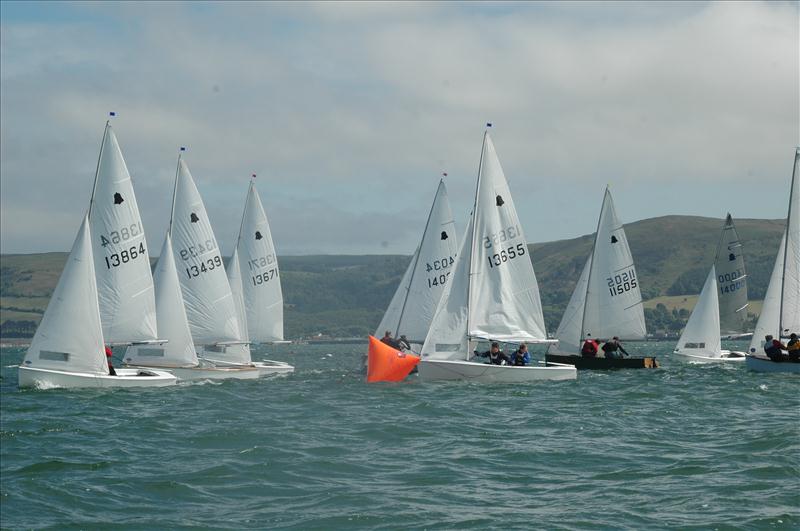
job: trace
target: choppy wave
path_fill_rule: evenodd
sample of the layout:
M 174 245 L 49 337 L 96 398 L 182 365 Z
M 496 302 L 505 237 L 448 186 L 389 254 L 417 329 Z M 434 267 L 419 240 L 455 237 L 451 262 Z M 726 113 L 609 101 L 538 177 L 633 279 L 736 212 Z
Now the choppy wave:
M 15 370 L 21 351 L 2 351 L 0 436 L 2 528 L 179 528 L 186 527 L 318 529 L 479 528 L 513 529 L 800 528 L 800 377 L 750 373 L 742 366 L 698 366 L 665 360 L 662 369 L 580 373 L 578 381 L 505 386 L 468 383 L 423 384 L 413 378 L 401 384 L 365 385 L 359 369 L 362 347 L 270 346 L 270 357 L 295 364 L 295 374 L 268 380 L 209 381 L 161 389 L 17 391 Z M 657 345 L 663 359 L 673 345 Z

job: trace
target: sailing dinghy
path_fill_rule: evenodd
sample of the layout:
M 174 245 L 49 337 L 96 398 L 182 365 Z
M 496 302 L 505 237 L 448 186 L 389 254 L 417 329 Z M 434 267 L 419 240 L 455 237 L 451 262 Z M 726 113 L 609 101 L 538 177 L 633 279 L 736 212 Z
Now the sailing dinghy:
M 19 368 L 19 386 L 40 388 L 119 387 L 156 387 L 172 385 L 176 382 L 176 377 L 164 371 L 116 368 L 116 376 L 110 375 L 106 358 L 91 244 L 88 214 L 83 220 L 62 273 L 22 363 Z
M 277 258 L 266 213 L 255 186 L 255 174 L 249 186 L 236 247 L 227 267 L 229 282 L 233 293 L 240 325 L 240 334 L 243 344 L 232 347 L 240 354 L 242 359 L 247 359 L 247 365 L 257 368 L 261 375 L 286 374 L 293 372 L 295 367 L 287 363 L 274 360 L 253 361 L 251 357 L 250 343 L 284 343 L 283 316 L 283 299 Z
M 170 226 L 173 256 L 180 281 L 180 287 L 190 331 L 199 358 L 216 366 L 237 366 L 243 368 L 249 364 L 249 353 L 239 348 L 245 342 L 240 335 L 240 327 L 234 299 L 216 239 L 202 199 L 197 189 L 192 176 L 183 158 L 179 154 Z
M 549 347 L 546 356 L 547 361 L 572 364 L 581 369 L 652 368 L 659 366 L 654 357 L 605 358 L 601 350 L 596 357 L 582 357 L 580 353 L 583 342 L 587 337 L 611 339 L 616 336 L 623 340 L 646 340 L 646 328 L 638 278 L 623 226 L 618 219 L 610 191 L 607 186 L 605 193 L 592 252 L 583 270 L 557 330 L 558 345 Z
M 680 359 L 696 363 L 731 362 L 742 362 L 745 358 L 745 353 L 721 348 L 720 333 L 724 339 L 733 339 L 751 336 L 743 332 L 748 305 L 746 277 L 741 243 L 731 217 L 728 213 L 722 232 L 718 246 L 714 265 L 702 289 L 701 294 L 673 353 Z
M 764 350 L 764 339 L 767 334 L 784 341 L 792 333 L 800 334 L 800 185 L 797 174 L 800 161 L 800 148 L 796 148 L 789 200 L 789 209 L 784 233 L 780 245 L 763 303 L 762 310 L 757 323 L 746 359 L 747 368 L 757 372 L 781 372 L 800 373 L 800 362 L 777 362 L 768 358 Z
M 507 343 L 548 343 L 544 324 L 538 287 L 528 249 L 509 188 L 490 136 L 487 130 L 484 135 L 473 212 L 449 279 L 440 300 L 422 349 L 422 358 L 418 366 L 422 380 L 466 380 L 485 383 L 525 383 L 533 381 L 575 379 L 577 375 L 574 366 L 554 363 L 527 366 L 493 365 L 470 361 L 472 349 L 476 341 L 495 341 Z
M 720 308 L 718 284 L 717 280 L 719 276 L 715 265 L 713 265 L 707 277 L 698 300 L 682 333 L 673 354 L 680 359 L 695 363 L 732 362 L 739 362 L 744 361 L 744 354 L 721 350 L 720 329 Z

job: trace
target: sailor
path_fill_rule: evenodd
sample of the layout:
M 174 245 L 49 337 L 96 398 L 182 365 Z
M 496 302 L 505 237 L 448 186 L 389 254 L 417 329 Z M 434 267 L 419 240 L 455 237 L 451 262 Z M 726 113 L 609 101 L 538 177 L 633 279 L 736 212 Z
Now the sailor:
M 411 348 L 410 344 L 405 335 L 401 335 L 399 339 L 396 342 L 399 350 L 403 351 L 410 350 Z
M 480 357 L 489 357 L 489 364 L 500 365 L 506 365 L 510 364 L 511 360 L 505 353 L 501 351 L 497 342 L 492 342 L 490 350 L 480 353 L 474 350 L 474 354 Z
M 780 362 L 787 360 L 782 351 L 787 350 L 787 346 L 783 345 L 781 341 L 777 339 L 774 339 L 772 335 L 766 335 L 764 349 L 769 359 L 775 362 Z
M 586 339 L 581 349 L 581 353 L 582 357 L 596 357 L 598 350 L 598 343 L 591 336 L 591 334 L 587 334 Z
M 398 343 L 392 336 L 391 332 L 387 330 L 383 336 L 380 341 L 400 351 L 400 347 Z
M 612 339 L 604 343 L 602 349 L 606 358 L 612 359 L 616 358 L 621 360 L 625 355 L 629 355 L 624 349 L 620 343 L 618 336 L 614 336 Z M 620 354 L 617 353 L 618 350 Z
M 788 355 L 789 357 L 789 361 L 797 363 L 800 362 L 800 339 L 798 339 L 798 335 L 795 333 L 790 333 L 790 339 L 787 344 Z
M 511 361 L 514 366 L 524 366 L 529 364 L 531 360 L 526 344 L 523 343 L 519 345 L 518 349 L 513 352 L 511 356 Z
M 112 358 L 113 354 L 112 350 L 109 346 L 105 346 L 105 354 L 107 358 L 107 364 L 110 376 L 117 376 L 117 375 L 112 363 Z

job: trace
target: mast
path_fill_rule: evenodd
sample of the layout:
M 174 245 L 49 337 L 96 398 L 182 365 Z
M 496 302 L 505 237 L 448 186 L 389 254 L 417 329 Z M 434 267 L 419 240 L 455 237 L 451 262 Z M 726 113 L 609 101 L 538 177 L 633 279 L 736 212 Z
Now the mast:
M 787 265 L 787 261 L 789 242 L 789 232 L 791 225 L 792 203 L 794 191 L 794 182 L 795 184 L 798 157 L 800 157 L 800 147 L 796 148 L 795 158 L 793 164 L 792 180 L 790 186 L 789 207 L 787 215 L 784 249 L 784 254 L 781 278 L 779 321 L 778 322 L 779 328 L 777 337 L 779 341 L 784 331 L 783 324 L 784 298 L 784 285 Z
M 421 249 L 427 233 L 434 208 L 436 205 L 439 195 L 439 191 L 443 183 L 443 179 L 440 179 L 439 185 L 427 219 L 421 240 L 417 250 L 416 255 L 412 269 L 411 276 L 407 285 L 403 303 L 396 327 L 394 332 L 396 337 L 399 332 L 400 327 L 410 293 L 410 287 L 413 283 Z
M 601 206 L 601 212 L 598 220 L 594 243 L 592 249 L 592 253 L 590 257 L 589 270 L 587 278 L 586 293 L 584 297 L 583 313 L 581 319 L 581 324 L 579 342 L 579 346 L 585 338 L 585 332 L 584 327 L 589 288 L 590 288 L 591 284 L 592 273 L 595 251 L 598 241 L 600 224 L 605 208 L 606 200 L 610 193 L 609 190 L 609 186 L 607 185 L 602 205 Z
M 105 125 L 104 131 L 101 142 L 101 147 L 99 152 L 94 180 L 87 217 L 91 216 L 92 209 L 94 201 L 98 179 L 99 173 L 99 169 L 104 149 L 105 141 L 108 131 L 110 124 L 110 118 Z M 113 111 L 108 114 L 113 117 L 115 114 Z
M 474 247 L 475 241 L 476 221 L 479 191 L 482 178 L 483 159 L 485 152 L 488 133 L 488 129 L 492 124 L 487 122 L 484 134 L 482 148 L 479 163 L 479 170 L 477 179 L 475 196 L 472 214 L 472 232 L 470 235 L 470 250 L 468 276 L 467 320 L 466 318 L 467 330 L 467 345 L 466 360 L 469 361 L 470 319 L 470 314 L 473 269 Z
M 175 206 L 177 187 L 180 165 L 182 154 L 186 149 L 186 148 L 182 146 L 179 151 L 176 168 L 176 172 L 172 199 L 170 219 L 168 227 L 168 233 L 171 237 L 171 231 L 173 222 Z

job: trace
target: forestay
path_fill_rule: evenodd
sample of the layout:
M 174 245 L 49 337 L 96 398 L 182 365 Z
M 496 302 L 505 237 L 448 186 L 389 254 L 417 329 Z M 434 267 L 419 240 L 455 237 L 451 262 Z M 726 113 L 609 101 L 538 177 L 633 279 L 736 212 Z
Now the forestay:
M 421 344 L 426 336 L 434 313 L 453 269 L 457 252 L 457 241 L 454 222 L 448 199 L 444 181 L 440 180 L 420 244 L 375 334 L 379 338 L 387 330 L 391 331 L 396 338 L 405 334 L 411 343 Z
M 717 274 L 721 334 L 726 335 L 739 334 L 744 332 L 748 303 L 747 282 L 742 245 L 730 214 L 728 213 L 718 245 L 715 263 Z
M 179 278 L 173 253 L 171 235 L 167 233 L 161 250 L 154 277 L 156 308 L 159 334 L 168 343 L 157 345 L 135 345 L 127 349 L 125 356 L 126 363 L 133 365 L 141 365 L 179 367 L 190 367 L 198 365 L 198 361 L 188 323 L 182 296 Z
M 89 218 L 101 318 L 105 340 L 110 343 L 125 343 L 139 341 L 151 341 L 157 339 L 157 325 L 153 283 L 146 240 L 132 182 L 112 127 L 107 122 L 104 134 L 90 207 Z
M 99 309 L 91 242 L 88 214 L 83 220 L 59 280 L 24 358 L 23 366 L 27 367 L 103 375 L 108 374 Z
M 642 340 L 646 338 L 646 329 L 638 276 L 636 272 L 624 229 L 617 216 L 609 188 L 605 193 L 593 249 L 584 310 L 582 335 L 584 339 L 588 333 L 595 338 L 609 338 L 615 336 L 629 340 Z
M 259 196 L 255 188 L 255 183 L 251 181 L 247 196 L 238 242 L 238 247 L 244 296 L 244 301 L 249 337 L 252 341 L 263 342 L 282 341 L 284 337 L 283 314 L 283 299 L 278 262 L 266 214 Z
M 173 251 L 190 329 L 196 345 L 211 345 L 223 342 L 239 342 L 239 328 L 234 301 L 214 234 L 203 203 L 192 177 L 184 161 L 179 158 L 171 225 L 171 232 L 173 240 Z
M 721 358 L 720 321 L 717 281 L 718 273 L 713 265 L 705 282 L 698 300 L 684 329 L 677 344 L 676 351 L 681 353 L 712 358 Z

